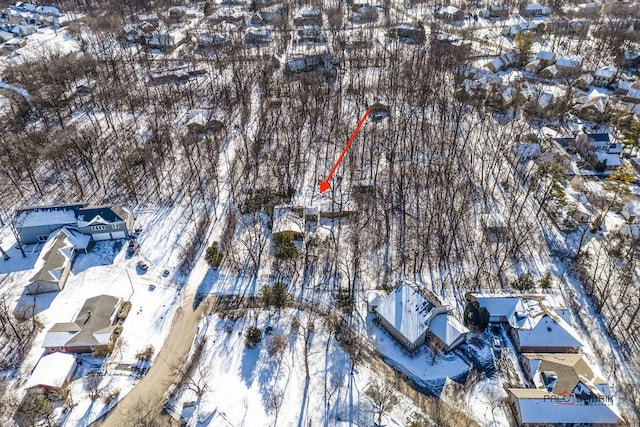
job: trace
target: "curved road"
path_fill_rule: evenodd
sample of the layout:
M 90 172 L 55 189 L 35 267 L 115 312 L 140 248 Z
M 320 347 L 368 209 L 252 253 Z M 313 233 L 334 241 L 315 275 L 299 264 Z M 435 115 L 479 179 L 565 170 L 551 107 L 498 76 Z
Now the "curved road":
M 173 367 L 180 365 L 187 355 L 194 340 L 199 322 L 207 305 L 204 300 L 197 309 L 193 310 L 193 297 L 186 298 L 182 306 L 178 308 L 174 317 L 169 334 L 149 371 L 117 405 L 102 422 L 95 423 L 100 426 L 117 427 L 132 424 L 128 414 L 133 414 L 140 405 L 153 412 L 155 420 L 161 416 L 164 403 L 164 395 L 168 387 L 175 379 Z

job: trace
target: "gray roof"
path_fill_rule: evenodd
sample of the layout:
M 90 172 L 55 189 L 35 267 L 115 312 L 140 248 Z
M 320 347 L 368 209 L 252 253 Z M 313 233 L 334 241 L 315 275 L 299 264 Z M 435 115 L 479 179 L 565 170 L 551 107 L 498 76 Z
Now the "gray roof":
M 47 333 L 42 347 L 72 346 L 92 346 L 106 344 L 105 340 L 105 336 L 110 336 L 115 327 L 112 323 L 112 316 L 121 299 L 116 297 L 107 295 L 100 295 L 86 300 L 83 306 L 73 322 L 61 323 L 54 324 Z
M 60 230 L 51 234 L 41 253 L 36 264 L 37 271 L 30 279 L 30 283 L 41 281 L 52 282 L 56 283 L 59 282 L 61 274 L 71 261 L 71 255 L 74 247 L 64 230 Z

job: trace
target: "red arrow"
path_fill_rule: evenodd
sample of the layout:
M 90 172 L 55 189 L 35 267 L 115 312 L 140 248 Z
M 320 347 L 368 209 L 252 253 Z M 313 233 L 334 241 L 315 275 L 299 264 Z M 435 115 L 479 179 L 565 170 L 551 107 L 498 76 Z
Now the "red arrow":
M 366 119 L 370 112 L 370 109 L 367 109 L 363 116 L 342 152 L 328 175 L 326 180 L 320 182 L 320 193 L 322 193 L 330 188 L 329 182 L 341 162 L 346 154 L 356 136 L 363 125 Z

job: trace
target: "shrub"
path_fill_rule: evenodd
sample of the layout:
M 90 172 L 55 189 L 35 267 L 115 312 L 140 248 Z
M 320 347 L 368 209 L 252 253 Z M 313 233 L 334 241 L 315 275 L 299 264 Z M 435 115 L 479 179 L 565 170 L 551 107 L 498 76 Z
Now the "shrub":
M 223 258 L 223 254 L 219 248 L 219 244 L 216 240 L 211 246 L 206 249 L 205 259 L 211 268 L 217 268 L 221 265 Z
M 155 349 L 154 349 L 153 345 L 149 345 L 142 351 L 137 353 L 135 358 L 139 361 L 149 361 L 152 357 L 154 353 Z
M 547 272 L 542 278 L 539 283 L 540 287 L 544 289 L 550 289 L 552 285 L 552 276 L 550 272 Z
M 272 334 L 267 343 L 267 349 L 269 356 L 273 357 L 274 356 L 281 356 L 285 349 L 286 349 L 288 344 L 286 338 L 282 335 L 276 334 Z
M 109 405 L 113 401 L 119 396 L 120 391 L 119 389 L 115 389 L 113 390 L 104 396 L 103 400 L 106 405 Z
M 260 291 L 260 299 L 264 306 L 267 307 L 273 306 L 277 308 L 281 308 L 285 306 L 288 296 L 288 292 L 287 285 L 282 282 L 275 282 L 272 286 L 268 285 L 263 286 Z
M 245 337 L 245 343 L 247 347 L 252 348 L 256 346 L 261 342 L 262 338 L 262 333 L 259 328 L 253 326 L 248 328 Z
M 117 315 L 117 318 L 121 320 L 126 318 L 128 315 L 133 304 L 129 301 L 124 301 L 121 305 Z
M 465 325 L 469 325 L 474 327 L 483 332 L 487 327 L 489 322 L 490 316 L 488 310 L 484 307 L 480 306 L 477 301 L 471 301 L 466 307 L 464 313 L 464 321 Z
M 274 249 L 274 254 L 276 258 L 283 259 L 289 259 L 294 258 L 297 254 L 297 248 L 292 239 L 285 235 L 278 234 L 273 237 Z
M 513 287 L 518 290 L 525 291 L 533 289 L 535 284 L 532 276 L 530 272 L 527 272 L 519 277 L 519 278 L 512 283 Z

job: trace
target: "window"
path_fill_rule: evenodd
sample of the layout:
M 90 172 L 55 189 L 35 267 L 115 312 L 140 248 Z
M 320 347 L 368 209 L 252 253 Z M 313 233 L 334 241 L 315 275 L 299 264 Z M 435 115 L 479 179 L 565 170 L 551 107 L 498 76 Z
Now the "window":
M 112 228 L 115 229 L 119 229 L 121 224 L 117 223 L 113 224 L 112 223 Z
M 41 242 L 46 242 L 48 238 L 48 236 L 46 235 L 42 235 L 38 236 L 38 241 Z
M 94 225 L 96 226 L 91 226 L 91 230 L 94 231 L 102 231 L 106 230 L 106 226 L 104 225 Z

